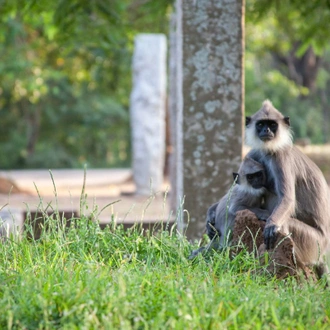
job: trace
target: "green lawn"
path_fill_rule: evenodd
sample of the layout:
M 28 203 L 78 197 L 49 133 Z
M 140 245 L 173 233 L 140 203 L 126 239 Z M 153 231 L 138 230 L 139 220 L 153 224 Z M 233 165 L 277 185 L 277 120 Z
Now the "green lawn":
M 25 234 L 20 240 L 12 238 L 0 243 L 0 329 L 227 329 L 330 329 L 330 291 L 324 287 L 324 283 L 297 282 L 293 279 L 278 281 L 263 271 L 252 256 L 243 252 L 231 261 L 228 251 L 221 253 L 212 253 L 205 258 L 201 256 L 190 262 L 187 257 L 193 247 L 174 230 L 170 232 L 164 230 L 157 233 L 143 232 L 138 228 L 126 231 L 112 224 L 104 230 L 86 218 L 76 219 L 69 229 L 56 227 L 57 221 L 47 218 L 48 225 L 40 240 L 34 241 Z

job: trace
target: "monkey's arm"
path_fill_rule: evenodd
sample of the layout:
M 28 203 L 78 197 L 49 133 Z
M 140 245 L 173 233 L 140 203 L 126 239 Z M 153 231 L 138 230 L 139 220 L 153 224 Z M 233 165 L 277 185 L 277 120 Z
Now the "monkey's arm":
M 275 193 L 278 199 L 273 210 L 269 210 L 272 212 L 268 219 L 265 227 L 264 234 L 265 242 L 267 249 L 273 248 L 277 238 L 277 233 L 294 212 L 295 210 L 295 176 L 291 172 L 291 168 L 292 164 L 285 164 L 284 157 L 278 157 L 277 162 L 272 164 L 273 165 L 271 168 L 275 183 Z M 290 158 L 286 161 L 293 161 Z
M 270 213 L 268 210 L 259 208 L 257 207 L 253 207 L 246 205 L 240 205 L 236 207 L 234 212 L 236 215 L 236 212 L 244 210 L 249 210 L 255 214 L 259 220 L 261 220 L 265 221 L 269 218 L 270 214 Z
M 219 240 L 219 247 L 223 247 L 227 246 L 231 239 L 230 234 L 233 229 L 235 217 L 235 213 L 232 212 L 232 205 L 235 205 L 235 201 L 236 199 L 234 192 L 231 200 L 228 200 L 229 196 L 226 195 L 220 200 L 216 210 L 215 225 L 218 234 Z
M 230 212 L 233 216 L 235 218 L 238 211 L 246 210 L 246 209 L 251 211 L 252 212 L 256 215 L 258 219 L 265 221 L 269 218 L 270 214 L 269 210 L 265 208 L 261 208 L 263 204 L 263 200 L 265 196 L 264 194 L 261 195 L 257 194 L 253 195 L 250 191 L 241 191 L 241 193 L 236 195 L 233 199 L 229 210 Z
M 263 209 L 259 208 L 246 208 L 244 209 L 249 209 L 251 211 L 256 215 L 259 220 L 261 220 L 265 221 L 269 218 L 270 214 L 268 210 Z
M 218 232 L 215 227 L 216 212 L 219 202 L 218 202 L 209 207 L 209 208 L 207 212 L 206 219 L 206 228 L 207 234 L 211 240 L 218 234 L 219 236 Z

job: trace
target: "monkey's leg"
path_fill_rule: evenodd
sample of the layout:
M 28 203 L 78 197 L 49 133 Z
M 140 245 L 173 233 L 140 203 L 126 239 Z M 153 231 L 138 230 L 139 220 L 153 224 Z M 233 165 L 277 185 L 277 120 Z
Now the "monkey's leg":
M 311 279 L 315 282 L 320 277 L 317 272 L 315 273 L 313 268 L 309 267 L 302 262 L 299 257 L 297 253 L 297 248 L 294 242 L 291 237 L 280 232 L 277 238 L 274 248 L 270 250 L 266 250 L 266 245 L 263 243 L 259 250 L 260 258 L 262 263 L 264 259 L 264 253 L 268 253 L 269 256 L 268 259 L 269 260 L 267 268 L 268 271 L 273 274 L 279 279 L 284 279 L 290 276 L 295 276 L 298 280 L 302 276 L 306 279 Z
M 280 230 L 287 234 L 291 233 L 292 237 L 296 247 L 297 254 L 302 262 L 305 264 L 314 264 L 323 263 L 323 257 L 328 246 L 328 238 L 324 235 L 318 230 L 308 225 L 303 222 L 293 218 L 290 218 L 286 223 Z
M 207 211 L 206 220 L 206 232 L 210 240 L 209 244 L 208 244 L 197 249 L 192 251 L 188 258 L 189 259 L 193 259 L 200 253 L 204 254 L 205 253 L 212 249 L 219 249 L 219 238 L 220 234 L 219 233 L 215 227 L 215 223 L 216 209 L 219 203 L 220 202 L 217 202 L 209 207 Z
M 189 260 L 193 259 L 200 253 L 204 254 L 208 252 L 213 249 L 215 250 L 219 250 L 221 248 L 220 244 L 220 240 L 218 235 L 217 235 L 213 237 L 213 239 L 205 246 L 203 246 L 197 249 L 192 251 L 190 255 L 188 257 Z
M 319 279 L 320 278 L 324 276 L 324 275 L 329 274 L 329 269 L 328 265 L 324 262 L 325 263 L 319 263 L 319 264 L 315 266 L 315 271 Z M 329 283 L 330 285 L 328 278 L 327 280 L 327 286 L 329 286 Z
M 294 253 L 296 266 L 300 268 L 304 273 L 306 278 L 315 277 L 315 272 L 314 275 L 311 266 L 313 266 L 318 278 L 321 278 L 325 274 L 329 273 L 328 267 L 325 262 L 324 258 L 328 244 L 328 239 L 318 230 L 295 218 L 290 218 L 281 229 L 282 232 L 290 236 L 294 243 Z
M 267 269 L 270 273 L 274 275 L 279 279 L 284 279 L 290 276 L 298 277 L 298 279 L 300 274 L 307 279 L 311 278 L 315 281 L 316 277 L 312 270 L 305 266 L 301 261 L 296 253 L 296 249 L 295 244 L 291 237 L 280 232 L 279 232 L 273 249 L 266 250 L 266 245 L 262 244 L 258 251 L 260 256 L 261 263 L 265 263 L 265 253 L 268 253 L 268 258 Z
M 207 247 L 203 246 L 197 249 L 192 251 L 190 255 L 188 257 L 189 260 L 194 259 L 199 253 L 203 253 L 206 249 L 206 248 Z

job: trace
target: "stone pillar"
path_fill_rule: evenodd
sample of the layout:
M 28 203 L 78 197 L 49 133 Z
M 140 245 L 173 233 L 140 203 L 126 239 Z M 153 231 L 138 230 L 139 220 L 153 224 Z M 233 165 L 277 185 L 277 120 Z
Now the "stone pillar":
M 205 217 L 207 208 L 225 194 L 232 183 L 232 172 L 237 170 L 242 158 L 242 150 L 244 87 L 243 59 L 244 41 L 244 0 L 177 0 L 176 7 L 178 40 L 182 43 L 177 51 L 178 61 L 180 68 L 177 73 L 178 89 L 176 94 L 178 106 L 177 135 L 177 182 L 178 196 L 185 199 L 184 208 L 188 211 L 189 217 L 185 213 L 178 225 L 183 229 L 189 239 L 195 239 L 201 237 L 205 229 Z
M 165 109 L 166 87 L 166 36 L 159 34 L 141 34 L 136 36 L 133 60 L 133 87 L 130 100 L 130 108 L 133 156 L 133 175 L 136 186 L 136 194 L 147 195 L 160 190 L 163 183 L 164 160 L 165 154 Z

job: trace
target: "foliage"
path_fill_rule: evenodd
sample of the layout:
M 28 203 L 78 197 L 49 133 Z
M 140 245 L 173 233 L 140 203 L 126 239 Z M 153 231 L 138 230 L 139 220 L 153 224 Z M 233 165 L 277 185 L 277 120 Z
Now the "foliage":
M 245 87 L 246 91 L 245 110 L 247 115 L 251 115 L 261 107 L 262 100 L 269 99 L 273 102 L 274 106 L 293 119 L 291 122 L 294 135 L 296 139 L 301 138 L 309 137 L 313 143 L 323 143 L 324 135 L 322 129 L 322 115 L 321 106 L 309 99 L 301 99 L 300 95 L 310 93 L 306 88 L 299 86 L 276 70 L 269 68 L 266 62 L 267 56 L 264 62 L 257 58 L 257 56 L 248 52 L 246 55 L 245 78 Z
M 168 233 L 164 228 L 157 233 L 145 232 L 136 227 L 126 231 L 119 225 L 112 223 L 102 231 L 97 223 L 85 218 L 71 219 L 70 227 L 58 226 L 62 219 L 55 210 L 53 216 L 45 216 L 45 225 L 40 239 L 35 241 L 30 238 L 31 227 L 27 224 L 21 240 L 13 236 L 0 244 L 0 309 L 0 327 L 10 329 L 71 329 L 75 328 L 94 329 L 152 329 L 214 329 L 223 328 L 234 329 L 243 328 L 247 329 L 294 328 L 327 329 L 330 324 L 330 291 L 324 288 L 324 283 L 298 283 L 294 280 L 280 281 L 274 280 L 258 266 L 255 259 L 244 251 L 232 260 L 227 252 L 210 254 L 205 260 L 200 254 L 193 262 L 186 259 L 192 247 L 186 239 L 173 231 Z
M 79 43 L 75 41 L 70 49 L 62 47 L 47 34 L 47 29 L 51 31 L 51 25 L 37 23 L 28 18 L 23 19 L 17 16 L 9 18 L 2 24 L 2 28 L 8 30 L 7 37 L 0 49 L 3 60 L 0 75 L 2 90 L 0 102 L 3 121 L 0 139 L 0 148 L 4 151 L 11 150 L 9 157 L 0 161 L 1 168 L 19 167 L 71 167 L 90 161 L 93 166 L 111 164 L 107 157 L 116 157 L 118 165 L 118 146 L 123 138 L 128 135 L 128 124 L 127 103 L 123 103 L 124 99 L 123 92 L 116 91 L 112 85 L 114 80 L 111 76 L 111 63 L 114 56 L 119 56 L 116 51 L 108 52 L 98 47 L 91 48 L 84 46 L 78 49 Z M 116 60 L 118 66 L 113 74 L 119 80 L 121 76 L 126 77 L 125 72 L 127 64 L 121 65 L 130 58 L 123 53 L 120 61 Z M 88 126 L 81 128 L 81 124 L 87 122 Z M 104 158 L 104 163 L 97 162 Z M 126 154 L 128 146 L 124 146 Z
M 132 47 L 134 35 L 142 28 L 146 32 L 161 32 L 167 25 L 166 12 L 170 2 L 164 0 L 157 3 L 150 1 L 143 2 L 121 1 L 82 1 L 78 0 L 51 2 L 45 1 L 18 1 L 0 2 L 0 53 L 2 60 L 0 67 L 0 109 L 2 117 L 2 128 L 0 132 L 0 151 L 8 156 L 0 159 L 0 168 L 41 167 L 79 167 L 86 162 L 94 167 L 115 166 L 128 166 L 130 162 L 130 143 L 128 107 L 131 84 L 131 76 L 130 72 Z
M 0 4 L 0 112 L 1 116 L 0 147 L 1 154 L 0 165 L 2 169 L 37 167 L 81 167 L 85 162 L 93 167 L 130 166 L 129 99 L 131 87 L 131 57 L 135 33 L 156 32 L 167 33 L 169 16 L 174 0 L 116 0 L 112 1 L 94 0 L 29 1 L 23 0 L 8 1 L 2 0 Z M 248 0 L 246 6 L 246 109 L 251 113 L 259 107 L 263 99 L 270 98 L 278 108 L 291 116 L 297 138 L 308 137 L 315 143 L 330 141 L 330 109 L 329 105 L 330 67 L 327 55 L 330 51 L 328 26 L 330 11 L 328 0 L 318 0 L 313 2 Z M 315 64 L 308 74 L 302 68 L 306 55 Z
M 295 0 L 283 2 L 258 0 L 248 0 L 246 18 L 246 106 L 247 112 L 253 112 L 259 108 L 262 100 L 266 98 L 271 99 L 277 108 L 291 117 L 296 138 L 308 138 L 314 143 L 330 142 L 329 125 L 330 111 L 328 98 L 330 81 L 330 68 L 327 54 L 329 50 L 328 42 L 329 34 L 322 26 L 327 24 L 330 14 L 329 2 L 321 1 L 299 3 Z
M 323 53 L 324 49 L 328 44 L 329 33 L 327 29 L 330 18 L 330 3 L 326 0 L 306 1 L 288 0 L 290 1 L 264 0 L 247 0 L 247 18 L 249 22 L 268 21 L 274 28 L 272 32 L 282 37 L 271 41 L 278 45 L 283 51 L 288 50 L 293 42 L 298 40 L 302 41 L 299 51 L 300 55 L 311 45 L 319 54 Z

